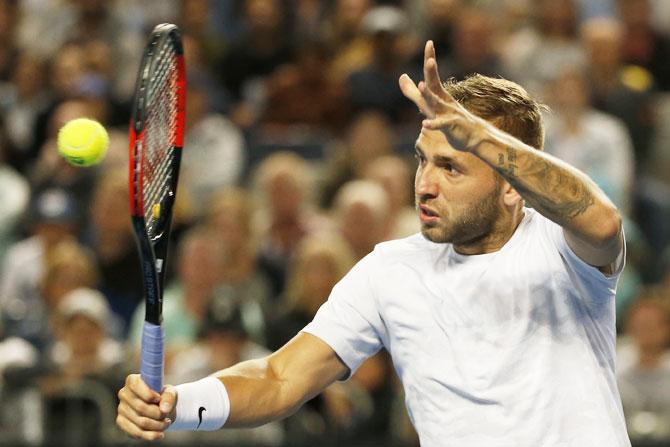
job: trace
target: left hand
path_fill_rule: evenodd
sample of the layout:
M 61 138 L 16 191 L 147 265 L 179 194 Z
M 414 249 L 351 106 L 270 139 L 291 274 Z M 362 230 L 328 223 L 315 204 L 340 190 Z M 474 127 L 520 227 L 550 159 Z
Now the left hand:
M 481 141 L 486 122 L 468 111 L 451 96 L 444 87 L 440 79 L 436 59 L 434 46 L 432 41 L 427 41 L 424 52 L 424 81 L 419 82 L 418 87 L 406 73 L 399 78 L 399 83 L 402 93 L 415 104 L 426 118 L 423 122 L 423 127 L 433 130 L 441 130 L 446 136 L 449 142 L 454 149 L 462 151 L 472 151 Z

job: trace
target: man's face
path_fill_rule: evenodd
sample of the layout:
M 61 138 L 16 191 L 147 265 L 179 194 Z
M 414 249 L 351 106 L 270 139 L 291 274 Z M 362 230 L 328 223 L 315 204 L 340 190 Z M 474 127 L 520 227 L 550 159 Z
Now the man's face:
M 416 145 L 418 164 L 415 180 L 415 200 L 421 223 L 421 232 L 426 239 L 440 243 L 452 243 L 456 245 L 467 245 L 483 239 L 491 233 L 502 211 L 501 194 L 501 184 L 492 169 L 474 155 L 452 149 L 442 131 L 427 130 L 423 128 L 417 140 Z

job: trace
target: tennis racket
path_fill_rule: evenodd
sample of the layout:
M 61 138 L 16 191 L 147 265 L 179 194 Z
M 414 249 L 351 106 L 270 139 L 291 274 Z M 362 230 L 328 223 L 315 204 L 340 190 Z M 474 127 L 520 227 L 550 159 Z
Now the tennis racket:
M 178 28 L 171 24 L 162 24 L 154 28 L 144 53 L 136 83 L 133 108 L 129 132 L 129 193 L 131 216 L 140 256 L 146 305 L 146 311 L 141 344 L 141 358 L 140 371 L 142 379 L 154 390 L 161 392 L 162 388 L 164 356 L 162 318 L 162 296 L 172 212 L 176 195 L 184 132 L 185 94 L 185 73 L 182 44 Z

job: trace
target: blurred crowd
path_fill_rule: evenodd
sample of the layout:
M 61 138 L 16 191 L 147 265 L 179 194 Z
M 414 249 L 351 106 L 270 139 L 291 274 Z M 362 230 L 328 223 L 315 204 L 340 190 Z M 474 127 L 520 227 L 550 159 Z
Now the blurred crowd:
M 619 345 L 618 374 L 629 431 L 634 443 L 670 441 L 670 3 L 666 0 L 33 0 L 0 0 L 0 443 L 91 445 L 130 443 L 114 427 L 116 395 L 127 373 L 138 369 L 138 346 L 144 314 L 140 266 L 129 217 L 127 190 L 127 129 L 135 78 L 148 33 L 157 23 L 172 22 L 182 29 L 187 71 L 187 116 L 184 153 L 164 298 L 167 383 L 185 382 L 279 348 L 309 322 L 335 283 L 379 242 L 418 232 L 413 205 L 414 143 L 422 118 L 396 84 L 402 72 L 420 80 L 424 40 L 434 40 L 443 79 L 478 73 L 515 80 L 547 104 L 545 149 L 588 173 L 620 208 L 625 217 L 628 263 L 619 285 L 617 301 Z M 370 359 L 351 380 L 333 385 L 287 420 L 255 429 L 170 435 L 167 441 L 223 445 L 340 445 L 419 445 L 404 409 L 402 391 L 385 352 Z M 97 119 L 110 130 L 110 150 L 102 165 L 86 169 L 71 167 L 57 153 L 54 140 L 61 125 L 78 116 Z

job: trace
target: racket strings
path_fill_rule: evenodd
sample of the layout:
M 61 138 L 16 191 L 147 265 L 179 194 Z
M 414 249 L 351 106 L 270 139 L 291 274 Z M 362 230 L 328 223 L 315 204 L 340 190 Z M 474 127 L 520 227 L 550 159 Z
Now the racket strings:
M 160 229 L 160 217 L 164 213 L 160 208 L 166 196 L 170 191 L 170 182 L 172 158 L 177 128 L 177 79 L 175 63 L 175 53 L 171 45 L 167 41 L 158 51 L 154 62 L 152 78 L 148 88 L 147 103 L 148 117 L 147 115 L 144 155 L 144 209 L 146 229 L 150 236 L 155 236 Z

